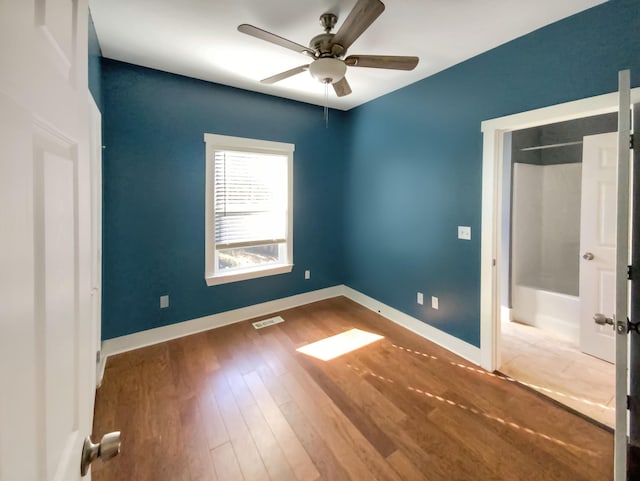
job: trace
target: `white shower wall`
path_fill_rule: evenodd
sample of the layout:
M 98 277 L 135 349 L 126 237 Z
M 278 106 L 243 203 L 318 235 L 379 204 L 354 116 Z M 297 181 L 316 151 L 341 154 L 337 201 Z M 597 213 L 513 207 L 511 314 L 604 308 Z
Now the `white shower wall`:
M 580 206 L 581 164 L 577 163 L 542 166 L 516 163 L 514 167 L 513 192 L 513 260 L 514 278 L 516 283 L 570 295 L 578 295 L 579 278 Z
M 541 253 L 541 272 L 552 277 L 542 280 L 541 284 L 553 291 L 577 296 L 579 292 L 579 273 L 581 178 L 582 163 L 543 166 L 543 202 Z
M 539 288 L 539 274 L 541 266 L 542 218 L 543 209 L 542 205 L 543 171 L 542 166 L 517 163 L 513 166 L 512 238 L 512 273 L 514 284 Z
M 581 163 L 573 163 L 550 165 L 538 165 L 515 163 L 513 171 L 512 248 L 512 319 L 552 330 L 565 337 L 573 339 L 578 332 L 579 314 L 579 269 Z

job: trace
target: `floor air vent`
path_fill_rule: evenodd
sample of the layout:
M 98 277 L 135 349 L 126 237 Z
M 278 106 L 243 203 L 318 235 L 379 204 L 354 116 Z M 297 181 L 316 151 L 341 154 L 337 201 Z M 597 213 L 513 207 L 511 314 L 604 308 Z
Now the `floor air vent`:
M 275 324 L 284 322 L 283 318 L 279 316 L 271 318 L 267 319 L 266 319 L 252 323 L 255 329 L 261 329 L 268 326 Z

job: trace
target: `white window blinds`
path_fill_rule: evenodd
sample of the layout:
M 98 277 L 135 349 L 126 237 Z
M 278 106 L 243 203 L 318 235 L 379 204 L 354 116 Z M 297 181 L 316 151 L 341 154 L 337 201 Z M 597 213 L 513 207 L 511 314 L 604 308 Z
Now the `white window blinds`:
M 282 155 L 222 150 L 216 150 L 214 156 L 214 213 L 215 245 L 216 249 L 226 249 L 287 242 L 288 180 L 287 174 L 288 156 Z

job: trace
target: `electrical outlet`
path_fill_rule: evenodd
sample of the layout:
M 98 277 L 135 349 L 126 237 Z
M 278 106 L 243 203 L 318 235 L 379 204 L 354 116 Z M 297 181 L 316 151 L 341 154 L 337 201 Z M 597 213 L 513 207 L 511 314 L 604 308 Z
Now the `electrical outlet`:
M 469 240 L 471 240 L 471 227 L 467 226 L 458 226 L 458 239 Z
M 160 297 L 160 308 L 168 308 L 169 306 L 169 297 L 168 295 L 164 295 Z
M 421 305 L 423 305 L 424 299 L 423 293 L 419 292 L 417 292 L 417 303 Z
M 306 280 L 310 279 L 310 270 L 305 270 L 305 279 L 308 279 Z
M 433 309 L 439 309 L 439 304 L 438 297 L 432 296 L 431 301 L 431 305 Z

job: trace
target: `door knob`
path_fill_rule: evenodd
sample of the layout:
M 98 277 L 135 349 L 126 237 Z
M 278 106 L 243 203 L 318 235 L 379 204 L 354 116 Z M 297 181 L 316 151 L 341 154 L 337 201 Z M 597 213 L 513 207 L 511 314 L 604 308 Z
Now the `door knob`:
M 593 260 L 594 258 L 594 254 L 590 252 L 585 252 L 582 257 L 586 260 L 589 261 Z
M 90 465 L 95 459 L 99 458 L 104 462 L 118 455 L 120 451 L 120 447 L 121 443 L 120 438 L 120 432 L 116 431 L 104 435 L 98 444 L 94 444 L 89 436 L 85 437 L 81 459 L 81 475 L 85 476 L 87 473 Z
M 612 318 L 608 318 L 605 314 L 600 313 L 596 313 L 593 318 L 596 323 L 600 325 L 612 325 L 613 327 L 614 322 Z

